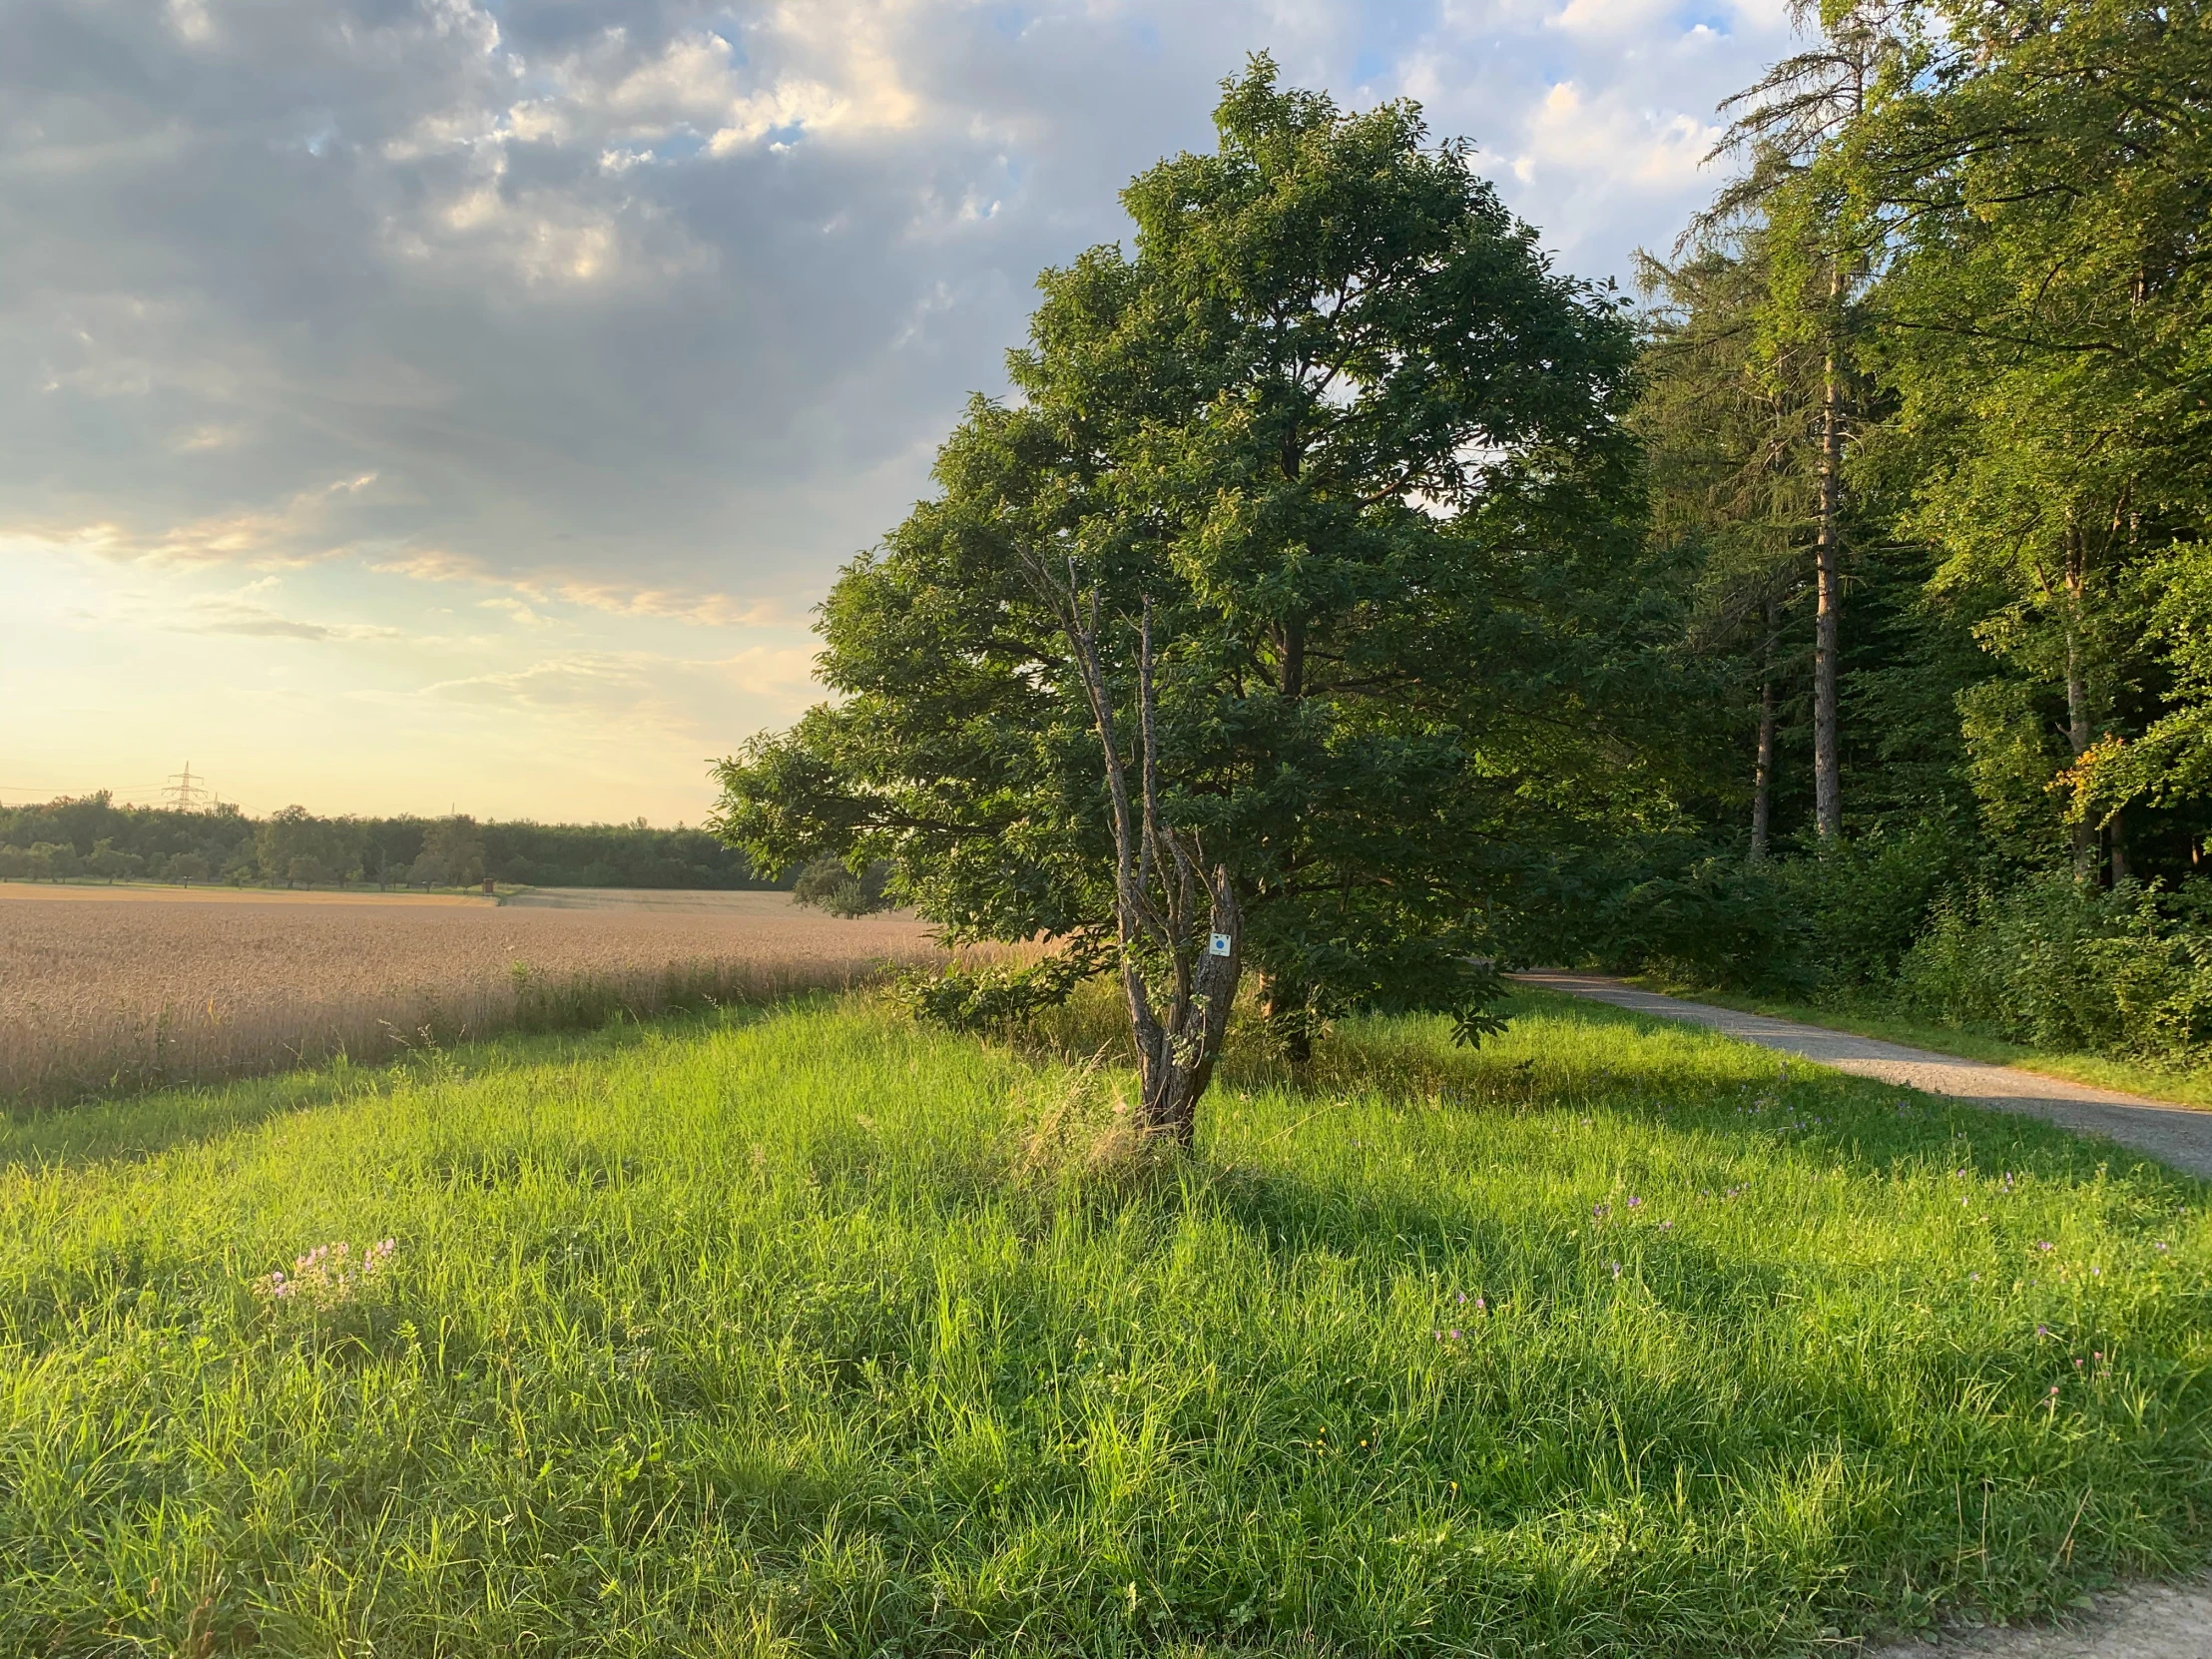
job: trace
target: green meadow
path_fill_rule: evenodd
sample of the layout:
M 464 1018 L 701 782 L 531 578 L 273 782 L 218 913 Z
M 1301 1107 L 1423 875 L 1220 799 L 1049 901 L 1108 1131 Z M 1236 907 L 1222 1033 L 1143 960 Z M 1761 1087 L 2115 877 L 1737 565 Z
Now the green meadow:
M 1781 1654 L 1953 1617 L 2041 1614 L 2113 1579 L 2196 1565 L 2212 1528 L 2212 1239 L 2204 1186 L 2115 1150 L 1610 1011 L 1524 994 L 1504 1037 L 1456 1051 L 1441 1020 L 1350 1021 L 1301 1077 L 1234 1050 L 1187 1159 L 1146 1154 L 1115 1107 L 1129 1085 L 1077 1011 L 1050 1042 L 996 1046 L 928 1031 L 859 996 L 420 1054 L 395 1070 L 328 1069 L 0 1122 L 0 1650 L 39 1654 Z

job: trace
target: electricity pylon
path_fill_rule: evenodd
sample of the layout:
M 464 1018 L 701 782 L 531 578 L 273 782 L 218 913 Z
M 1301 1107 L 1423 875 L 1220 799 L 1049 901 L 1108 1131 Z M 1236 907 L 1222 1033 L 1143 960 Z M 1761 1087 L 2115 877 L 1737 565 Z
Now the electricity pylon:
M 162 793 L 166 799 L 166 804 L 175 810 L 196 813 L 211 810 L 214 794 L 203 781 L 195 778 L 188 761 L 183 772 L 177 775 L 171 775 Z

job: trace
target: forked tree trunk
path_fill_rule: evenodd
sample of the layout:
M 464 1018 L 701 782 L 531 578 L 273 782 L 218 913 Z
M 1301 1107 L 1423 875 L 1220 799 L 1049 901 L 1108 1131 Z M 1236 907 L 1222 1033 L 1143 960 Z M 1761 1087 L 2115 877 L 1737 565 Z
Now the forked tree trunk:
M 1209 932 L 1233 941 L 1229 955 L 1200 950 L 1191 968 L 1178 956 L 1175 987 L 1164 1011 L 1156 1008 L 1142 974 L 1125 948 L 1123 974 L 1139 1056 L 1142 1123 L 1150 1130 L 1170 1135 L 1179 1147 L 1190 1148 L 1195 1138 L 1197 1103 L 1209 1087 L 1241 976 L 1241 910 L 1225 871 L 1218 871 L 1219 881 L 1210 883 Z
M 1115 910 L 1122 978 L 1140 1070 L 1139 1122 L 1147 1132 L 1168 1135 L 1184 1149 L 1194 1142 L 1197 1104 L 1211 1082 L 1242 971 L 1242 911 L 1227 865 L 1209 861 L 1197 834 L 1166 824 L 1162 811 L 1150 603 L 1146 603 L 1140 627 L 1138 710 L 1134 793 L 1098 648 L 1095 607 L 1086 621 L 1084 599 L 1071 567 L 1064 590 L 1053 584 L 1101 745 L 1111 807 L 1115 853 Z

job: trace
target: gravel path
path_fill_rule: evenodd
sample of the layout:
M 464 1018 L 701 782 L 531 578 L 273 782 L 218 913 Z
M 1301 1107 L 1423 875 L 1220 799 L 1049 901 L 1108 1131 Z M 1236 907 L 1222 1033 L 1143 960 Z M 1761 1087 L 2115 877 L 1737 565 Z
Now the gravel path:
M 2039 1116 L 2079 1134 L 2101 1136 L 2197 1176 L 2212 1177 L 2212 1111 L 2198 1111 L 2028 1071 L 1979 1062 L 1799 1023 L 1661 995 L 1604 976 L 1558 972 L 1530 972 L 1514 976 L 1522 982 L 1651 1015 L 1702 1024 L 1760 1046 L 1802 1056 L 1843 1071 L 1998 1109 Z
M 2101 1136 L 2199 1176 L 2212 1176 L 2212 1111 L 2200 1112 L 2065 1080 L 1640 990 L 1614 978 L 1558 972 L 1530 972 L 1514 976 L 1525 983 L 1664 1018 L 1698 1023 L 1764 1047 L 1802 1056 L 1837 1069 L 1993 1108 L 2037 1115 L 2078 1133 Z M 2212 1659 L 2212 1580 L 2179 1586 L 2139 1585 L 2098 1597 L 2093 1606 L 2053 1627 L 1946 1632 L 1936 1643 L 1911 1642 L 1868 1652 L 1870 1659 Z
M 1867 1652 L 1865 1659 L 2212 1659 L 2212 1586 L 2201 1582 L 2179 1587 L 2144 1585 L 2098 1597 L 2093 1608 L 2054 1627 L 2034 1629 L 1997 1629 L 1949 1633 L 1933 1645 L 1916 1642 Z

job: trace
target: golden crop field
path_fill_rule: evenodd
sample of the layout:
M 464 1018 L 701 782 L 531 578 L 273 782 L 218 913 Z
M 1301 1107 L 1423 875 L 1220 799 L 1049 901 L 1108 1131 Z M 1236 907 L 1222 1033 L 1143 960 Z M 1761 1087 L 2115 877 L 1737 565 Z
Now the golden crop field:
M 595 1022 L 623 1010 L 636 1014 L 851 984 L 889 965 L 942 958 L 922 923 L 895 913 L 844 921 L 797 906 L 785 893 L 550 890 L 494 901 L 446 896 L 52 885 L 0 883 L 0 1099 L 47 1102 L 119 1085 L 216 1078 L 343 1054 L 365 1062 L 468 1035 Z

